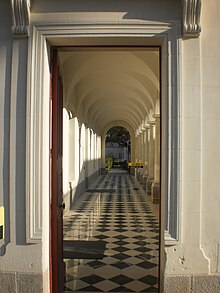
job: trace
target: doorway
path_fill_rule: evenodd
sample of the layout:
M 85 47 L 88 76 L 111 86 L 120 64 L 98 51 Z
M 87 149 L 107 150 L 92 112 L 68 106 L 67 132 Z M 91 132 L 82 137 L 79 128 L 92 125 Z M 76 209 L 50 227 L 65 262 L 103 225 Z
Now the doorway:
M 156 126 L 155 120 L 160 113 L 160 47 L 130 48 L 114 48 L 107 47 L 105 48 L 60 48 L 58 53 L 64 86 L 63 95 L 63 106 L 68 110 L 69 120 L 76 121 L 76 115 L 78 120 L 78 128 L 73 126 L 75 142 L 74 147 L 75 159 L 72 163 L 76 161 L 79 172 L 71 183 L 71 201 L 69 205 L 69 212 L 76 211 L 75 207 L 80 203 L 80 194 L 88 193 L 85 183 L 87 179 L 88 186 L 105 169 L 105 162 L 102 150 L 102 140 L 105 127 L 120 120 L 129 125 L 132 130 L 132 161 L 142 163 L 144 168 L 138 168 L 138 182 L 134 182 L 138 194 L 140 189 L 142 201 L 138 202 L 137 198 L 123 204 L 129 206 L 135 211 L 135 203 L 141 207 L 148 198 L 152 203 L 152 210 L 147 207 L 145 212 L 152 213 L 156 210 L 153 205 L 158 205 L 160 201 L 158 188 L 157 189 L 157 202 L 153 202 L 155 197 L 151 192 L 154 185 L 160 187 L 160 152 L 158 157 L 158 147 L 161 143 L 155 140 L 160 131 Z M 128 179 L 118 177 L 108 179 L 110 186 L 117 186 L 120 192 L 122 185 L 128 189 L 116 194 L 122 199 L 118 204 L 122 210 L 123 202 L 122 196 L 130 192 L 135 192 L 131 181 L 128 185 Z M 159 225 L 158 221 L 159 215 L 153 218 L 152 229 L 158 229 L 155 242 L 159 241 Z M 124 287 L 129 293 L 134 283 L 131 282 L 142 282 L 138 279 L 128 280 L 129 285 L 117 284 Z M 121 213 L 117 221 L 120 226 L 111 226 L 112 233 L 118 227 L 123 230 Z M 98 207 L 100 207 L 101 197 L 106 194 L 106 189 L 98 194 Z M 118 266 L 133 266 L 138 264 L 126 263 L 119 260 Z M 146 262 L 141 266 L 147 266 L 146 259 L 150 254 L 145 254 L 145 260 L 140 258 L 139 262 Z M 108 185 L 103 176 L 99 186 Z M 114 196 L 109 192 L 108 196 L 110 206 L 112 206 L 111 200 Z M 144 246 L 146 252 L 147 241 L 139 240 Z M 119 248 L 121 256 L 124 248 L 120 242 Z M 131 255 L 133 261 L 138 262 L 138 257 Z M 137 226 L 138 220 L 134 213 L 130 218 L 136 219 Z M 119 233 L 118 238 L 123 243 L 120 238 L 125 231 Z M 80 160 L 76 160 L 77 149 Z M 72 78 L 70 81 L 70 73 L 74 72 Z M 135 249 L 133 245 L 131 249 L 135 254 Z M 84 181 L 81 176 L 84 171 Z M 128 60 L 132 62 L 128 65 Z M 159 252 L 159 247 L 155 248 Z M 114 84 L 114 93 L 112 90 Z M 95 91 L 96 95 L 92 96 Z M 156 243 L 148 243 L 152 245 Z

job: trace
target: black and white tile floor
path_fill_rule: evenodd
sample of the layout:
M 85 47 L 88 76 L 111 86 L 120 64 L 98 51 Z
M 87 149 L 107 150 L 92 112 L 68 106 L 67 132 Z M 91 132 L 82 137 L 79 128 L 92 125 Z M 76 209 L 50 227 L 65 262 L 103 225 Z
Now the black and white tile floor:
M 103 240 L 107 242 L 103 259 L 97 259 L 65 260 L 66 266 L 66 278 L 64 292 L 158 292 L 158 274 L 159 252 L 159 228 L 157 206 L 153 205 L 132 175 L 120 173 L 109 173 L 99 179 L 90 192 L 85 193 L 80 203 L 64 217 L 64 239 L 79 240 Z

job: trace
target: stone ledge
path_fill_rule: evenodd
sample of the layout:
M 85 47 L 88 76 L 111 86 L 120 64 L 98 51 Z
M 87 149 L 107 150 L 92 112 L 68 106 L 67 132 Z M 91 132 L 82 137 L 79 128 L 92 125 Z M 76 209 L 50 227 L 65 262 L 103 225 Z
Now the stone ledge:
M 189 276 L 183 276 L 177 275 L 175 276 L 164 276 L 164 289 L 163 293 L 190 293 L 191 287 L 191 277 Z
M 194 276 L 188 275 L 174 275 L 170 276 L 164 276 L 164 288 L 163 293 L 215 293 L 220 292 L 220 275 L 192 275 Z
M 220 292 L 220 275 L 200 275 L 196 276 L 193 276 L 192 279 L 192 283 L 193 293 L 215 293 Z
M 8 273 L 0 272 L 0 284 L 1 292 L 5 292 L 16 293 L 16 273 Z
M 38 293 L 43 292 L 43 284 L 42 275 L 37 273 L 25 273 L 5 272 L 0 272 L 0 292 L 15 293 L 25 292 Z

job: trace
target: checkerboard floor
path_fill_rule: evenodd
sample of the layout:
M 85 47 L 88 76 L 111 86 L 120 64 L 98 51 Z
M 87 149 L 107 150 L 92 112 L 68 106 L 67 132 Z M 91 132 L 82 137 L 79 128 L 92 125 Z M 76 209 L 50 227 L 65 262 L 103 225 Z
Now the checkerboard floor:
M 66 266 L 66 276 L 64 292 L 158 292 L 158 274 L 159 252 L 159 237 L 158 206 L 152 204 L 149 198 L 132 175 L 120 173 L 110 173 L 99 178 L 90 191 L 84 194 L 80 203 L 64 217 L 64 239 L 75 240 L 102 240 L 106 241 L 106 250 L 102 259 L 81 259 L 65 260 Z

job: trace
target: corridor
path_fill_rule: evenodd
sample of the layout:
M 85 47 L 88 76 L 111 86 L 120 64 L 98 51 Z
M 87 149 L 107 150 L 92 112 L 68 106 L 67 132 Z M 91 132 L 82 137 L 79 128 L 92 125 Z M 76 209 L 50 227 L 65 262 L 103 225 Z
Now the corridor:
M 90 259 L 84 255 L 79 259 L 64 259 L 66 267 L 65 292 L 158 292 L 159 237 L 158 205 L 153 205 L 150 198 L 142 188 L 138 181 L 132 175 L 125 173 L 125 171 L 112 169 L 108 174 L 99 178 L 88 192 L 82 195 L 82 199 L 64 218 L 64 240 L 82 240 L 96 241 L 97 245 L 101 242 L 106 244 L 105 249 L 96 259 Z

